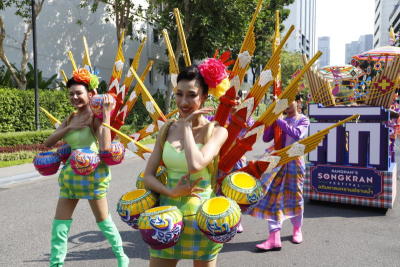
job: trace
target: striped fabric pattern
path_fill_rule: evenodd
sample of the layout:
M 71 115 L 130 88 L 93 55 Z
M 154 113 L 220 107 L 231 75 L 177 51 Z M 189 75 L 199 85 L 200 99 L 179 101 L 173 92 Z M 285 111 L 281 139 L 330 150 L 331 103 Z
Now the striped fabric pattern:
M 85 176 L 75 174 L 68 159 L 65 166 L 62 169 L 58 179 L 59 184 L 60 188 L 60 198 L 77 199 L 101 199 L 105 197 L 108 189 L 109 183 L 111 179 L 111 174 L 109 168 L 105 163 L 101 162 L 93 173 L 89 175 Z
M 263 176 L 261 181 L 263 185 L 266 194 L 264 198 L 257 203 L 248 213 L 252 216 L 259 218 L 278 222 L 282 222 L 285 220 L 302 214 L 304 209 L 303 202 L 303 186 L 305 171 L 305 167 L 302 159 L 299 158 L 281 167 L 275 177 L 271 177 L 271 173 Z
M 311 183 L 310 168 L 313 166 L 307 165 L 307 178 L 304 184 L 304 196 L 309 199 L 314 200 L 324 201 L 356 205 L 372 207 L 381 208 L 393 208 L 393 206 L 396 194 L 397 172 L 397 166 L 394 162 L 394 167 L 389 170 L 391 171 L 381 171 L 383 178 L 383 191 L 381 195 L 374 199 L 370 198 L 366 198 L 353 196 L 340 195 L 336 194 L 320 193 L 317 192 L 312 189 Z

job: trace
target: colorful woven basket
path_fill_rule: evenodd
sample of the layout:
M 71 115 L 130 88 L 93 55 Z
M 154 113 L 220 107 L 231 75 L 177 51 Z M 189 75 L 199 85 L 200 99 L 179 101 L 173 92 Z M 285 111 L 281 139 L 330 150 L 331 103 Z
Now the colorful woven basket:
M 175 245 L 178 241 L 183 230 L 184 225 L 183 222 L 183 217 L 181 211 L 175 206 L 160 206 L 148 210 L 140 215 L 139 220 L 139 228 L 143 239 L 151 248 L 156 249 L 163 249 L 171 247 Z
M 65 144 L 61 146 L 57 149 L 57 152 L 60 156 L 61 157 L 61 161 L 65 164 L 71 154 L 71 149 L 70 145 L 66 144 Z
M 100 161 L 100 159 L 97 153 L 89 149 L 85 148 L 83 149 L 76 149 L 72 151 L 70 158 L 70 163 L 73 170 L 77 175 L 88 175 L 92 173 L 97 167 Z
M 244 172 L 234 172 L 224 178 L 221 190 L 223 195 L 237 202 L 242 208 L 247 207 L 256 203 L 261 199 L 262 199 L 264 195 L 262 186 L 259 180 L 258 180 L 249 174 Z
M 162 184 L 166 185 L 167 183 L 167 172 L 165 167 L 163 166 L 159 166 L 157 170 L 156 177 Z M 144 171 L 142 171 L 139 175 L 136 180 L 136 188 L 139 189 L 144 189 L 145 187 L 143 177 L 144 179 Z
M 117 141 L 113 141 L 111 144 L 110 150 L 106 151 L 100 151 L 100 157 L 102 161 L 108 165 L 115 165 L 119 164 L 123 161 L 125 153 L 125 148 L 123 144 Z
M 49 152 L 43 152 L 39 153 L 34 157 L 33 162 L 35 169 L 42 175 L 46 176 L 55 174 L 58 170 L 61 162 L 61 158 L 59 154 L 56 152 L 47 151 Z
M 196 218 L 199 229 L 211 240 L 217 243 L 225 243 L 229 241 L 234 237 L 237 232 L 237 228 L 240 222 L 241 214 L 240 208 L 236 202 L 228 198 L 220 196 L 209 199 L 202 204 L 197 213 Z
M 138 230 L 138 219 L 141 213 L 150 208 L 154 207 L 157 201 L 157 197 L 151 191 L 143 189 L 138 189 L 126 193 L 121 197 L 117 205 L 117 211 L 123 221 L 133 228 Z
M 102 119 L 103 117 L 103 107 L 104 99 L 109 98 L 115 105 L 115 98 L 108 94 L 98 94 L 91 97 L 90 100 L 89 104 L 95 117 Z

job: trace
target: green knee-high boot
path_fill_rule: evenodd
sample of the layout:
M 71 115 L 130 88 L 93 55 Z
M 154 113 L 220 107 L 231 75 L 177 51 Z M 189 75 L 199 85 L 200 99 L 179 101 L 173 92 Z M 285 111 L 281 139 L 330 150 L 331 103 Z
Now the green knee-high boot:
M 60 266 L 64 266 L 64 260 L 67 253 L 67 246 L 68 236 L 72 220 L 58 220 L 54 219 L 52 224 L 51 241 L 50 267 Z
M 118 267 L 127 267 L 129 264 L 129 259 L 125 254 L 123 250 L 122 242 L 120 234 L 113 221 L 112 220 L 111 216 L 109 214 L 109 217 L 105 220 L 101 222 L 97 223 L 102 232 L 110 244 L 112 248 L 112 250 L 116 257 L 118 261 Z

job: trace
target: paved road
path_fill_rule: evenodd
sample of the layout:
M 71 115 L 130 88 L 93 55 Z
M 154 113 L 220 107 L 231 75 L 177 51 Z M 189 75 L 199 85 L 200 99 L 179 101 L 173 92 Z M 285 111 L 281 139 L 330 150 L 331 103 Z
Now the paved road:
M 280 252 L 256 253 L 254 249 L 255 244 L 266 238 L 266 222 L 247 216 L 243 218 L 245 232 L 235 237 L 233 241 L 225 245 L 218 259 L 218 266 L 400 266 L 400 203 L 397 199 L 395 209 L 389 211 L 385 214 L 381 210 L 324 203 L 306 203 L 304 232 L 305 242 L 299 245 L 291 244 L 291 227 L 289 222 L 284 223 L 283 236 L 283 248 Z M 50 235 L 50 228 L 58 194 L 58 187 L 55 175 L 37 181 L 17 185 L 7 188 L 0 188 L 0 266 L 47 266 Z M 108 244 L 97 227 L 87 201 L 81 201 L 76 210 L 69 240 L 69 252 L 67 256 L 66 266 L 116 266 L 116 261 Z M 134 178 L 144 166 L 144 161 L 135 158 L 126 160 L 123 164 L 112 168 L 113 178 L 108 196 L 111 212 L 121 233 L 126 253 L 131 259 L 131 266 L 147 266 L 149 256 L 146 245 L 141 239 L 138 231 L 133 231 L 119 219 L 115 211 L 115 206 L 121 194 L 133 188 L 135 183 Z M 261 143 L 251 156 L 259 155 L 262 149 Z M 177 266 L 191 266 L 191 262 L 183 261 Z

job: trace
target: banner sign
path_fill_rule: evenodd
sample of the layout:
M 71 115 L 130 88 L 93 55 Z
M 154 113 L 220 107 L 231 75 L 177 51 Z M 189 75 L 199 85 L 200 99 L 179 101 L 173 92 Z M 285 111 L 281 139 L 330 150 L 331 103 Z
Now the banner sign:
M 344 117 L 361 113 L 360 121 L 357 123 L 346 123 L 345 126 L 340 126 L 331 130 L 324 140 L 316 149 L 309 154 L 309 161 L 317 165 L 323 164 L 344 165 L 375 168 L 378 170 L 387 171 L 389 167 L 389 128 L 381 121 L 375 119 L 388 118 L 388 112 L 383 112 L 381 107 L 332 107 L 324 108 L 312 103 L 309 107 L 310 118 L 318 119 L 318 122 L 311 122 L 309 130 L 309 135 L 313 134 L 335 123 Z
M 375 198 L 382 193 L 383 181 L 382 173 L 377 172 L 373 169 L 365 168 L 358 168 L 342 166 L 322 165 L 317 165 L 310 168 L 311 185 L 313 190 L 318 193 L 336 194 L 350 196 L 370 198 Z

